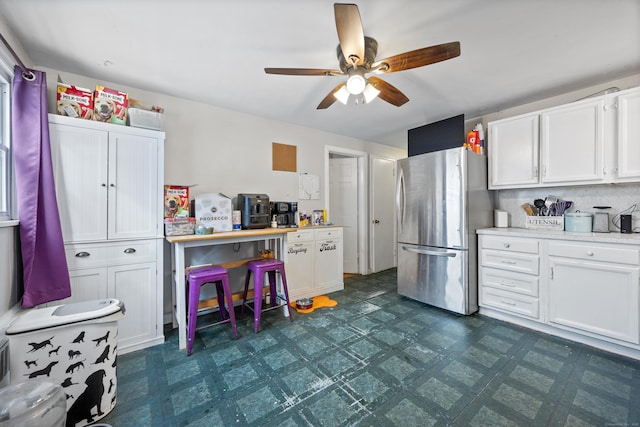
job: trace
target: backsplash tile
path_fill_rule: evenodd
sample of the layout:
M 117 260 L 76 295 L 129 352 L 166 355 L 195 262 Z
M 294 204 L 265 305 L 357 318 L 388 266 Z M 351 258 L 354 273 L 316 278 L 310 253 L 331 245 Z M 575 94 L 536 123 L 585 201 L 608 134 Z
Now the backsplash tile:
M 636 183 L 627 184 L 612 184 L 581 186 L 533 188 L 496 191 L 496 208 L 509 212 L 509 226 L 524 228 L 526 214 L 520 206 L 524 203 L 531 203 L 538 198 L 544 199 L 548 195 L 555 196 L 575 202 L 569 211 L 595 212 L 594 206 L 612 206 L 604 212 L 609 212 L 610 222 L 609 230 L 614 232 L 619 230 L 611 222 L 615 216 L 622 212 L 629 213 L 629 208 L 635 204 L 637 209 L 633 214 L 633 229 L 640 227 L 640 184 Z M 618 226 L 620 218 L 616 218 Z

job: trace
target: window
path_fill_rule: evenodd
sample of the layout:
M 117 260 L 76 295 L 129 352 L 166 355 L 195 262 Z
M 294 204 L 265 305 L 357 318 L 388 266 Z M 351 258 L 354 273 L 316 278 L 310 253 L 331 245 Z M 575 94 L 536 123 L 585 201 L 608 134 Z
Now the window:
M 10 132 L 11 84 L 10 86 L 12 72 L 9 63 L 0 51 L 0 221 L 8 220 L 12 219 L 13 208 L 12 204 L 13 186 L 13 175 Z

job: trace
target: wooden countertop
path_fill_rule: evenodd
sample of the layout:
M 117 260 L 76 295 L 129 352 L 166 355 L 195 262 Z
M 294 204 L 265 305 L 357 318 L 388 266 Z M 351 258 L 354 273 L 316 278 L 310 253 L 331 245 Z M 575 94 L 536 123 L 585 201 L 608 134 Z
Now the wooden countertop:
M 201 235 L 192 234 L 188 235 L 170 236 L 165 237 L 168 242 L 173 243 L 177 243 L 191 241 L 210 240 L 230 238 L 264 236 L 266 239 L 270 235 L 294 232 L 301 230 L 316 229 L 338 227 L 343 227 L 339 225 L 321 225 L 317 226 L 309 226 L 298 228 L 274 228 L 248 229 L 226 232 L 215 232 L 211 234 Z

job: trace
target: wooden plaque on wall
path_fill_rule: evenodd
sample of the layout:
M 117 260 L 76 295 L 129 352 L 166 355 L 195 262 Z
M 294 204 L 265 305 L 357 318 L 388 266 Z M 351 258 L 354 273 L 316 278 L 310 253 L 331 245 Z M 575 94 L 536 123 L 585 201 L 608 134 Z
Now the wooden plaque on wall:
M 297 147 L 293 145 L 286 145 L 273 142 L 272 145 L 272 170 L 296 172 L 297 170 Z

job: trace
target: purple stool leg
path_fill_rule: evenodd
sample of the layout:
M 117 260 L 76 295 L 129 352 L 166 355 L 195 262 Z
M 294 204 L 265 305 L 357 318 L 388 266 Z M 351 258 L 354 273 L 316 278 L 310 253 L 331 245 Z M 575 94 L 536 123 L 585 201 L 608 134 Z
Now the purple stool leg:
M 256 268 L 256 271 L 254 273 L 254 305 L 253 309 L 254 313 L 254 332 L 258 333 L 262 308 L 262 292 L 264 277 L 264 273 L 261 268 Z
M 224 305 L 225 291 L 223 283 L 220 281 L 215 283 L 219 309 L 221 319 L 225 320 L 227 317 L 227 312 Z M 228 283 L 227 286 L 228 288 Z
M 287 283 L 284 265 L 283 266 L 280 270 L 282 284 L 283 292 L 285 297 L 285 301 L 288 313 L 289 313 L 289 321 L 291 322 L 293 321 L 292 316 L 292 312 L 289 299 Z
M 192 350 L 195 337 L 197 316 L 198 309 L 199 295 L 200 288 L 201 284 L 198 280 L 193 280 L 190 282 L 188 282 L 188 290 L 189 294 L 188 307 L 188 334 L 187 351 L 187 355 L 191 355 Z
M 276 270 L 271 270 L 267 272 L 270 285 L 270 294 L 271 306 L 274 307 L 277 305 L 277 298 L 276 277 Z
M 249 283 L 250 283 L 251 274 L 251 270 L 249 269 L 248 268 L 245 280 L 245 285 L 243 295 L 243 301 L 241 309 L 241 316 L 244 317 L 244 313 L 245 305 L 247 300 Z
M 233 303 L 228 276 L 226 274 L 222 279 L 222 286 L 224 290 L 224 300 L 226 300 L 227 308 L 227 312 L 229 316 L 235 340 L 238 339 L 234 309 Z M 224 305 L 223 300 L 219 299 L 219 303 L 221 314 L 224 309 Z

